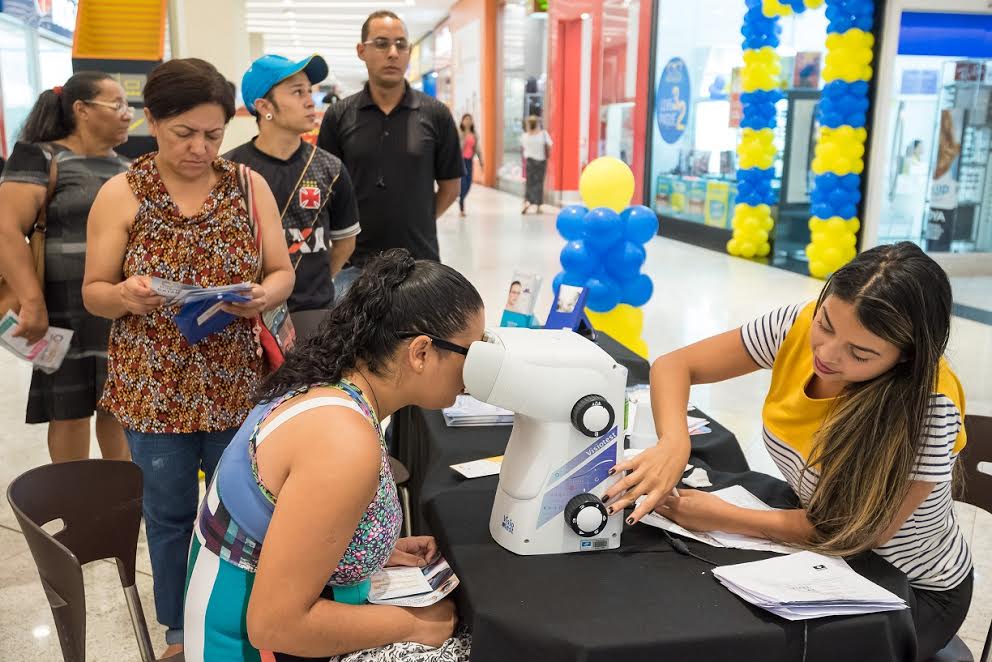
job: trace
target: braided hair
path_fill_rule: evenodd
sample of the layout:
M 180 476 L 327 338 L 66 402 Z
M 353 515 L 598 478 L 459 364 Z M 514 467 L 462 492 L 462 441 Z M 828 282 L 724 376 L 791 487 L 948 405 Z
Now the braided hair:
M 480 294 L 465 277 L 451 267 L 432 261 L 414 260 L 405 249 L 392 249 L 370 260 L 359 277 L 342 300 L 336 304 L 315 333 L 288 354 L 282 367 L 263 381 L 256 394 L 256 402 L 270 401 L 292 390 L 319 383 L 335 383 L 360 364 L 378 376 L 384 376 L 388 364 L 402 341 L 401 334 L 412 332 L 429 334 L 442 338 L 450 338 L 465 330 L 471 319 L 483 306 Z

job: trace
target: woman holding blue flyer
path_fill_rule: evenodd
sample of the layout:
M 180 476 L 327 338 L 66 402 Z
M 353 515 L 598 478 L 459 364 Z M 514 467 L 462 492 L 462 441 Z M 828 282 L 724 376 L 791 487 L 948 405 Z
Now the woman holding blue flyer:
M 137 159 L 126 173 L 112 178 L 99 193 L 90 213 L 86 270 L 83 288 L 84 303 L 93 314 L 112 319 L 107 383 L 101 405 L 123 424 L 133 459 L 144 472 L 144 513 L 153 572 L 158 621 L 167 627 L 167 656 L 183 650 L 183 596 L 187 554 L 198 500 L 198 470 L 203 469 L 209 482 L 220 456 L 252 407 L 250 397 L 263 375 L 262 356 L 250 319 L 286 301 L 295 280 L 275 202 L 265 180 L 250 173 L 254 201 L 243 191 L 235 164 L 216 157 L 227 125 L 234 112 L 233 90 L 212 65 L 197 59 L 175 59 L 161 65 L 150 74 L 144 92 L 146 118 L 160 150 Z M 208 317 L 228 320 L 203 338 L 187 335 L 177 326 L 180 306 L 170 304 L 191 284 L 197 289 L 244 284 L 239 301 L 218 301 Z M 256 213 L 249 217 L 248 205 L 253 203 Z M 258 238 L 252 227 L 252 217 L 257 221 Z

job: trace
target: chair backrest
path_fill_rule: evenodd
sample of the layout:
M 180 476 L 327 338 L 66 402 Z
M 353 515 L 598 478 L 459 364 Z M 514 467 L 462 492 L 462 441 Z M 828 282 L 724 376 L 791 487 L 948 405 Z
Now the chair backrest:
M 142 474 L 140 468 L 129 461 L 84 460 L 42 466 L 31 470 L 14 479 L 8 488 L 7 497 L 33 555 L 55 619 L 66 662 L 85 660 L 85 599 L 81 566 L 92 561 L 111 558 L 116 559 L 122 585 L 131 588 L 135 583 L 135 559 L 142 509 Z M 58 519 L 62 520 L 63 528 L 54 534 L 47 533 L 41 526 Z
M 956 498 L 992 513 L 992 417 L 968 415 L 965 419 L 965 427 L 967 435 L 967 444 L 959 457 L 964 473 L 963 493 Z

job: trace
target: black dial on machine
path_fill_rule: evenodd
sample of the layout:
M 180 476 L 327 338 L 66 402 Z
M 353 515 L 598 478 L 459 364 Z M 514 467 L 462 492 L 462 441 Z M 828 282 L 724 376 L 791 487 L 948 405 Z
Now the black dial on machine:
M 592 394 L 581 397 L 574 405 L 571 414 L 572 425 L 583 434 L 590 437 L 599 437 L 611 429 L 615 421 L 615 416 L 613 408 L 607 399 L 600 395 Z
M 589 493 L 583 493 L 571 498 L 564 509 L 564 518 L 571 529 L 578 535 L 582 537 L 593 537 L 602 532 L 608 522 L 608 514 L 605 506 L 599 497 Z

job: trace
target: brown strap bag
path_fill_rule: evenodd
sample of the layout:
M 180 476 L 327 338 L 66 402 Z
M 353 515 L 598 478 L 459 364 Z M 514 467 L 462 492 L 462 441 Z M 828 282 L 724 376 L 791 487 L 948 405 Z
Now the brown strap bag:
M 40 286 L 44 291 L 45 273 L 45 245 L 47 226 L 47 212 L 56 188 L 58 170 L 55 153 L 46 147 L 41 147 L 49 159 L 49 179 L 44 202 L 39 210 L 30 234 L 25 240 L 29 243 L 31 251 L 36 274 Z M 11 310 L 17 314 L 20 310 L 20 301 L 7 280 L 0 273 L 0 316 Z

